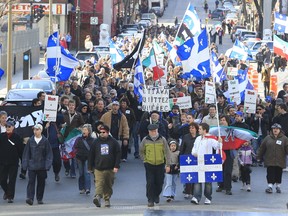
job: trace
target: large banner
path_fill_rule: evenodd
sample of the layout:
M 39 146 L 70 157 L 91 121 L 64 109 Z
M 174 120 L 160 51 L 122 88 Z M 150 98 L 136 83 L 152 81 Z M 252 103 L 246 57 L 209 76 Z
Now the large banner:
M 186 97 L 170 98 L 170 103 L 171 109 L 173 105 L 178 105 L 180 109 L 187 109 L 192 108 L 191 96 L 184 96 Z
M 203 155 L 198 155 L 198 157 L 194 157 L 193 155 L 181 155 L 180 158 L 180 175 L 181 183 L 185 184 L 186 183 L 193 183 L 216 182 L 221 182 L 223 181 L 222 172 L 222 159 L 220 154 L 207 154 Z
M 257 92 L 254 90 L 250 90 L 246 89 L 245 92 L 244 109 L 245 112 L 248 113 L 256 113 L 256 106 L 257 96 Z
M 161 87 L 153 87 L 143 88 L 142 110 L 150 112 L 151 111 L 156 110 L 160 112 L 168 112 L 170 111 L 169 94 L 169 88 L 163 87 L 159 86 Z
M 33 135 L 33 131 L 32 128 L 35 124 L 40 123 L 42 123 L 43 114 L 43 110 L 41 108 L 37 107 L 17 106 L 0 106 L 0 111 L 6 111 L 8 115 L 8 119 L 7 120 L 13 121 L 15 124 L 15 129 L 16 133 L 23 137 L 29 137 Z

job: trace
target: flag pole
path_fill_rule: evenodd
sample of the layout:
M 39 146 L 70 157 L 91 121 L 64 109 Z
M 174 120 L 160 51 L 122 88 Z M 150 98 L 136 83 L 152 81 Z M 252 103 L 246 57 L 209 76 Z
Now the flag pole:
M 139 52 L 141 47 L 141 45 L 145 35 L 144 36 L 145 33 L 145 29 L 142 33 L 142 36 L 140 40 L 139 46 L 137 52 L 137 59 L 136 57 L 133 63 L 132 68 L 134 68 L 136 61 L 140 54 Z
M 59 69 L 60 61 L 59 56 L 58 58 L 59 53 L 57 54 L 56 63 L 56 68 L 54 80 L 56 86 L 56 82 L 58 81 L 56 81 L 58 73 L 59 73 Z M 60 42 L 59 31 L 58 29 L 57 31 L 57 47 L 58 47 L 60 48 L 60 52 L 61 54 L 61 49 L 60 45 L 59 40 Z
M 216 109 L 217 129 L 218 127 L 218 138 L 222 137 L 220 135 L 220 130 L 219 115 L 217 101 L 216 89 L 215 80 L 214 69 L 211 61 L 211 57 L 210 40 L 210 35 L 207 30 L 207 26 L 205 26 L 206 30 L 206 33 L 208 33 L 208 37 L 209 51 L 209 60 L 211 73 L 212 77 L 212 81 L 214 90 L 214 94 Z M 222 154 L 222 147 L 221 146 L 220 151 L 221 159 L 223 155 Z
M 175 39 L 176 39 L 177 36 L 183 23 L 183 20 L 186 14 L 188 9 L 190 6 L 190 1 L 189 3 L 186 10 L 184 15 L 178 28 L 177 31 Z

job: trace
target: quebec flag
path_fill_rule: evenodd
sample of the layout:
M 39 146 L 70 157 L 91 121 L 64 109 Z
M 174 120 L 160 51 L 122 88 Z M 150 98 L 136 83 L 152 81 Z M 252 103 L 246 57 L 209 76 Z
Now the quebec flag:
M 204 155 L 199 155 L 197 158 L 192 155 L 181 155 L 180 158 L 180 175 L 181 183 L 185 184 L 186 183 L 193 183 L 216 182 L 221 182 L 223 181 L 222 170 L 222 159 L 220 154 L 206 154 Z
M 227 75 L 223 68 L 219 62 L 217 57 L 215 53 L 212 50 L 211 52 L 211 62 L 213 74 L 213 77 L 215 82 L 221 82 L 225 80 L 227 80 Z
M 282 33 L 288 33 L 288 20 L 286 15 L 275 12 L 274 17 L 275 18 L 274 25 L 274 30 L 275 30 Z
M 122 50 L 117 48 L 114 42 L 115 41 L 110 40 L 109 47 L 110 45 L 110 53 L 112 64 L 113 65 L 118 62 L 122 61 L 123 60 L 125 56 Z
M 136 62 L 134 78 L 134 94 L 138 96 L 138 102 L 140 103 L 142 102 L 143 94 L 143 87 L 145 83 L 143 69 L 143 67 L 139 58 L 138 58 L 137 62 Z
M 189 39 L 179 46 L 177 46 L 177 54 L 180 59 L 182 63 L 184 73 L 181 77 L 185 79 L 189 79 L 189 78 L 193 77 L 197 80 L 208 78 L 211 76 L 209 51 L 208 42 L 207 29 L 206 31 L 206 27 L 199 35 Z
M 252 58 L 252 54 L 249 48 L 245 46 L 242 42 L 237 39 L 236 40 L 232 48 L 232 50 L 230 54 L 229 58 L 234 58 L 240 60 L 246 61 L 247 60 L 253 60 Z
M 58 32 L 56 32 L 49 36 L 47 44 L 47 67 L 46 71 L 52 80 L 57 79 L 54 81 L 67 81 L 69 78 L 75 67 L 79 65 L 79 63 L 77 59 L 66 49 L 59 45 L 59 39 Z

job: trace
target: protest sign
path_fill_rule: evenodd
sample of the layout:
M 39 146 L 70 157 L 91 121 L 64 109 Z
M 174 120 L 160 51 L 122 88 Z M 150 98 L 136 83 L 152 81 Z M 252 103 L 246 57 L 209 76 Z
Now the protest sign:
M 206 81 L 205 84 L 205 103 L 210 104 L 215 103 L 215 90 L 213 82 Z
M 143 88 L 142 103 L 142 109 L 143 111 L 147 111 L 149 112 L 153 110 L 156 110 L 160 112 L 168 112 L 170 111 L 169 96 L 169 88 L 168 88 L 160 86 L 159 87 L 145 88 Z
M 186 97 L 171 98 L 170 101 L 170 107 L 172 108 L 173 105 L 178 105 L 180 109 L 187 109 L 192 108 L 191 97 L 189 96 L 184 96 Z
M 228 83 L 228 89 L 230 101 L 237 104 L 238 106 L 241 102 L 241 98 L 239 88 L 239 84 L 238 80 L 229 80 Z
M 230 67 L 228 67 L 227 70 L 227 75 L 230 76 L 237 76 L 238 74 L 238 68 Z
M 257 96 L 257 92 L 254 90 L 250 90 L 246 89 L 245 92 L 244 109 L 245 112 L 248 113 L 256 113 L 256 106 Z
M 46 95 L 45 98 L 44 110 L 43 121 L 56 122 L 57 115 L 58 101 L 58 96 L 50 95 Z

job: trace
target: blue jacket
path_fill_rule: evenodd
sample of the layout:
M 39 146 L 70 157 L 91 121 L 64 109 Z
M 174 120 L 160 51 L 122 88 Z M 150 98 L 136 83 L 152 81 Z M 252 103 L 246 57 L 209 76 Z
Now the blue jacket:
M 51 146 L 47 138 L 42 135 L 42 138 L 38 144 L 36 142 L 33 135 L 28 141 L 24 150 L 22 158 L 22 166 L 23 170 L 49 170 L 51 167 L 53 159 L 53 155 Z

